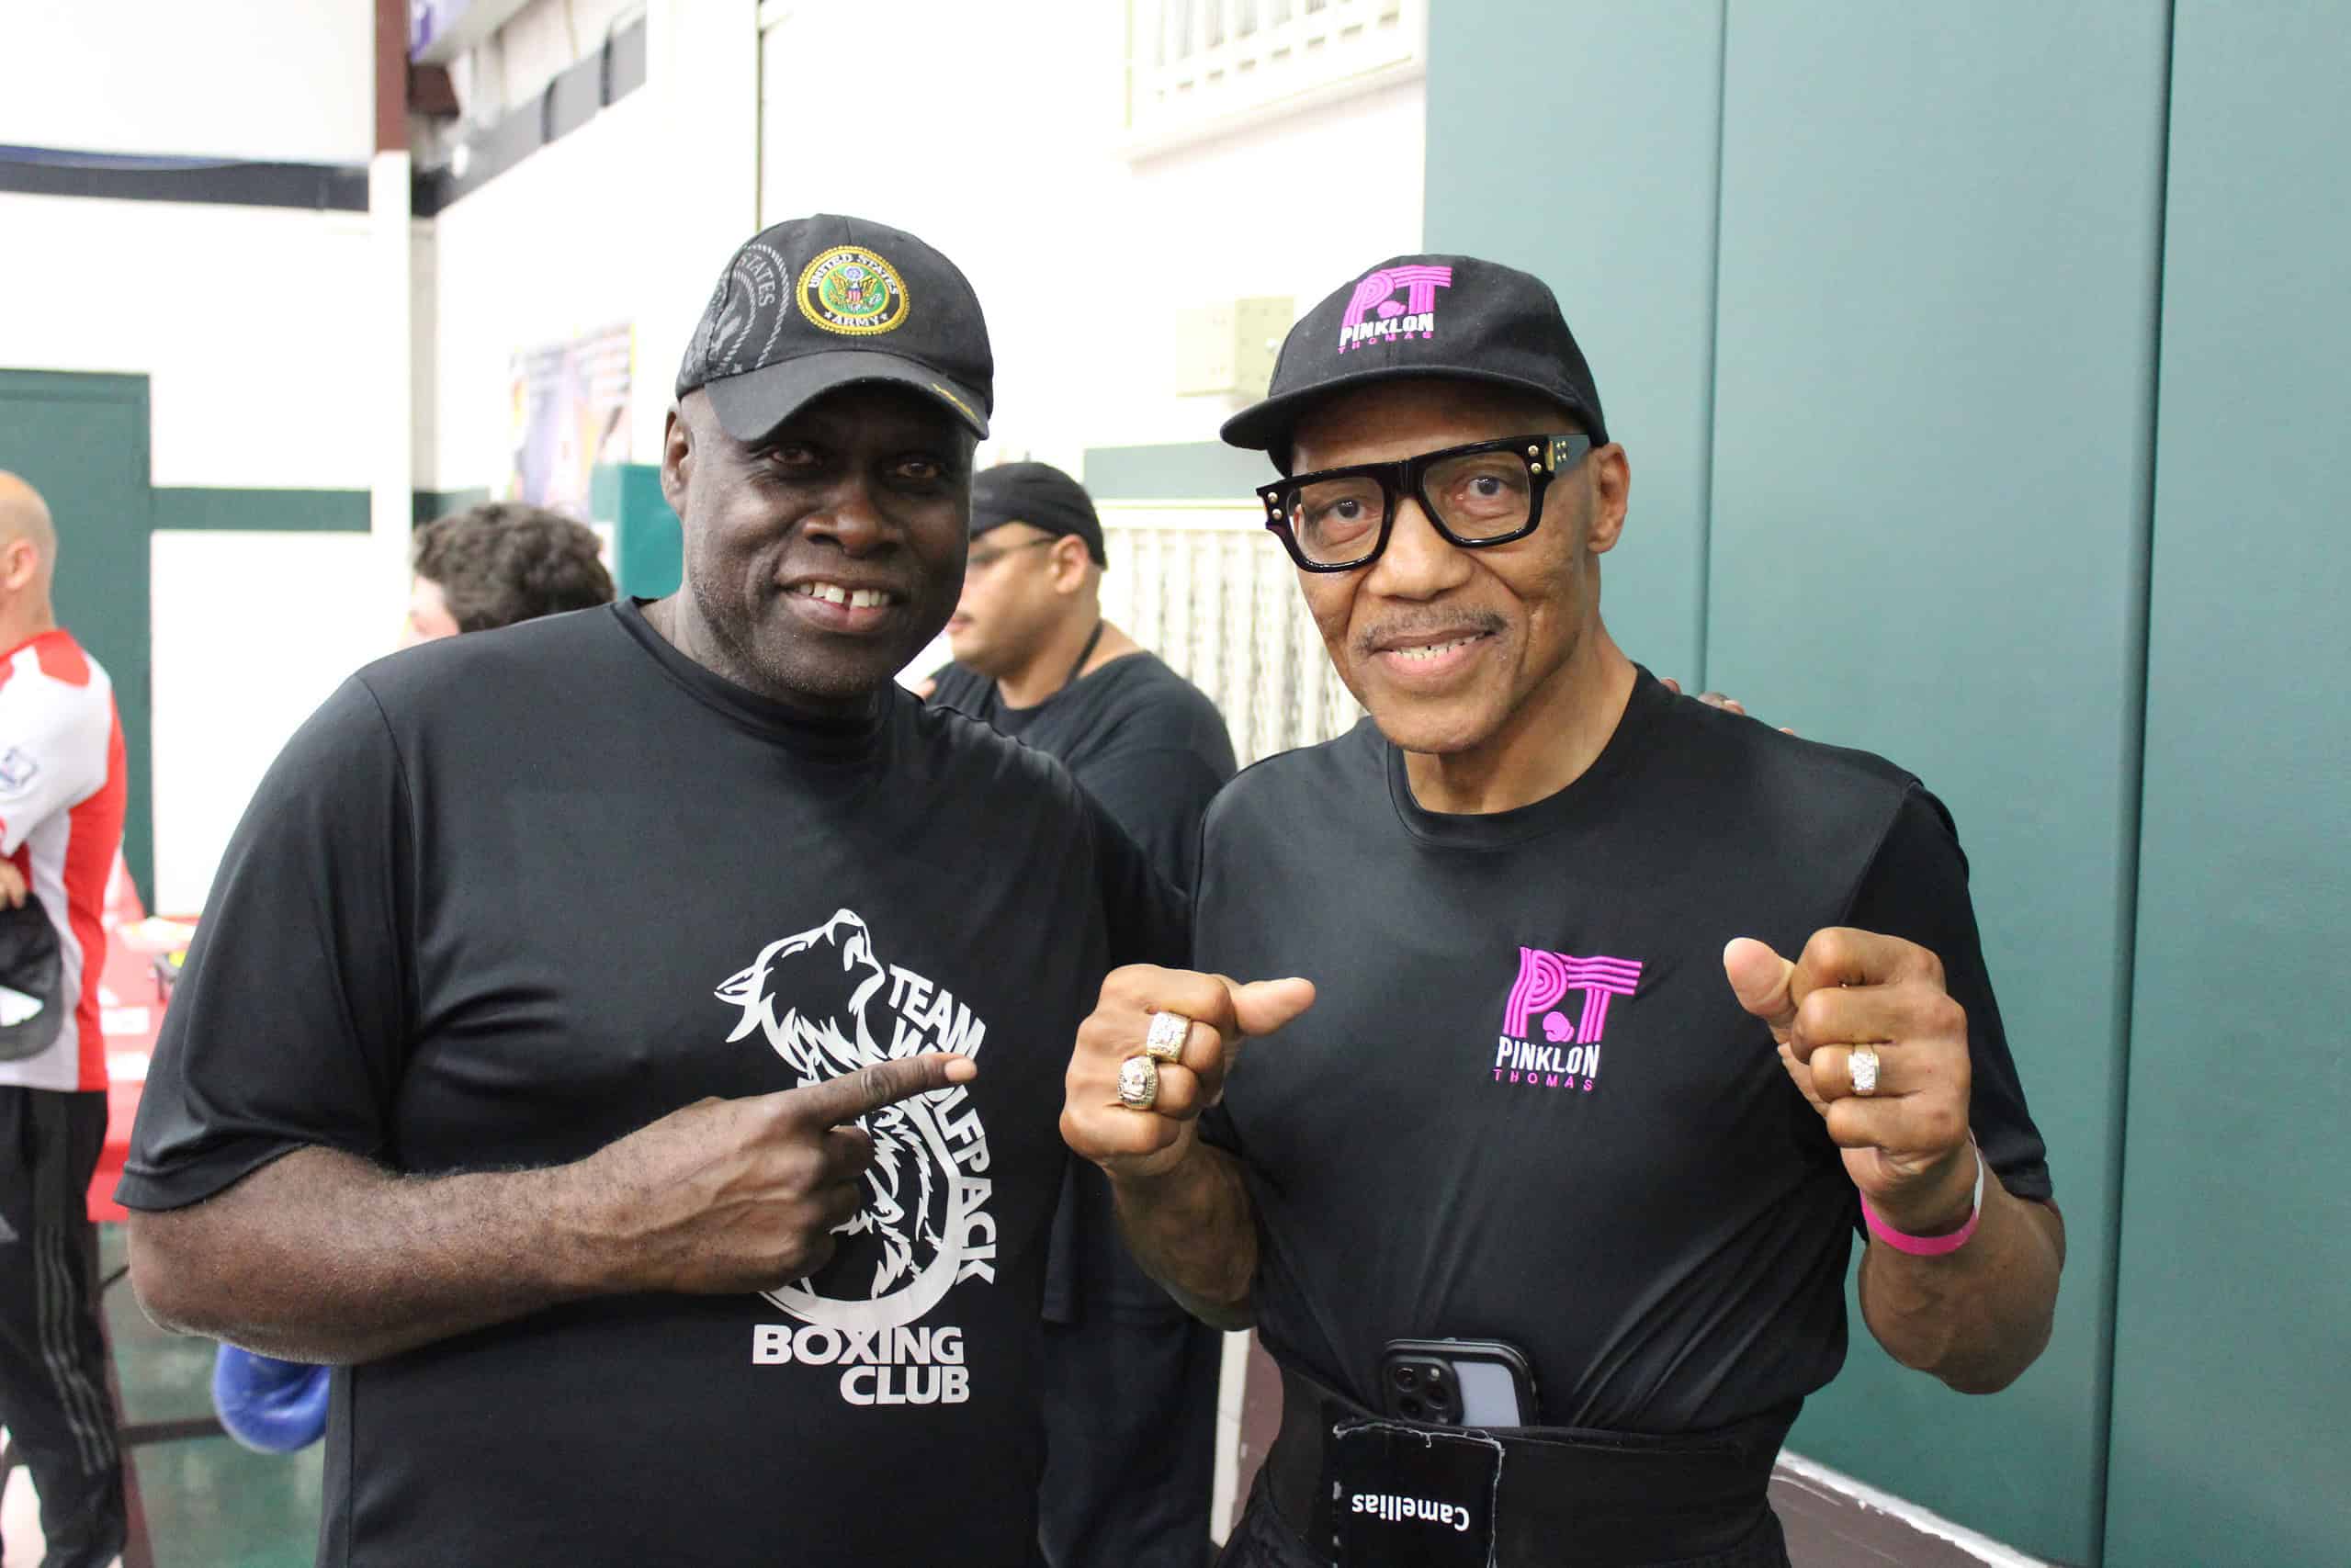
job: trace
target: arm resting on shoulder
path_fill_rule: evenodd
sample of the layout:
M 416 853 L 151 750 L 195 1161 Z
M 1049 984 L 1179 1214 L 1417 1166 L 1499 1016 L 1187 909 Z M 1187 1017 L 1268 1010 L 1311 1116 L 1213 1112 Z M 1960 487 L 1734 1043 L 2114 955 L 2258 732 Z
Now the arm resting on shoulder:
M 1113 1175 L 1113 1190 L 1122 1233 L 1137 1262 L 1192 1315 L 1214 1327 L 1236 1332 L 1249 1327 L 1255 1320 L 1251 1296 L 1258 1258 L 1255 1217 L 1238 1159 L 1226 1151 L 1199 1141 L 1194 1129 L 1186 1128 L 1191 1145 L 1183 1157 L 1167 1169 L 1152 1175 Z
M 1911 1256 L 1872 1237 L 1863 1256 L 1859 1287 L 1863 1315 L 1871 1332 L 1889 1354 L 1907 1367 L 1931 1373 L 1961 1393 L 1994 1393 L 2008 1386 L 2041 1354 L 2051 1337 L 2066 1240 L 2062 1217 L 2051 1204 L 2015 1197 L 1986 1169 L 1981 1221 L 1974 1235 L 1957 1251 L 1938 1257 Z

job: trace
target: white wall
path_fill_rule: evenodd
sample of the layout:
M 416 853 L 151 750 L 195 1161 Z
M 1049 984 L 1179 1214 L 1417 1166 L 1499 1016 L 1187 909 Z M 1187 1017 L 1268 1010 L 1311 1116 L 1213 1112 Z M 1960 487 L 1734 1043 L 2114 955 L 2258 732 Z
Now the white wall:
M 359 354 L 337 351 L 368 305 L 368 225 L 366 214 L 0 194 L 0 366 L 21 368 L 147 373 L 152 378 L 153 483 L 161 484 L 367 489 L 371 472 L 371 434 L 366 417 L 368 367 Z
M 418 486 L 444 491 L 495 487 L 508 468 L 510 361 L 514 354 L 621 323 L 636 329 L 632 458 L 655 461 L 679 355 L 729 253 L 755 226 L 758 90 L 754 0 L 657 0 L 649 7 L 647 85 L 442 211 L 433 222 L 431 415 L 419 419 Z M 602 41 L 582 32 L 583 48 Z
M 166 532 L 153 537 L 152 671 L 155 857 L 151 908 L 166 913 L 199 912 L 221 853 L 255 785 L 289 735 L 348 673 L 396 647 L 401 626 L 353 609 L 379 600 L 379 559 L 370 536 L 356 533 Z
M 165 486 L 367 491 L 379 457 L 380 389 L 364 328 L 375 266 L 367 214 L 0 195 L 0 367 L 137 373 L 150 377 L 152 482 Z M 398 601 L 375 542 L 367 535 L 159 533 L 151 561 L 155 886 L 144 890 L 156 908 L 198 909 L 216 861 L 255 780 L 297 724 L 343 674 L 393 645 L 399 626 L 379 610 Z
M 1301 311 L 1376 260 L 1420 243 L 1424 93 L 1410 82 L 1135 163 L 1124 154 L 1125 19 L 1113 0 L 1045 0 L 989 6 L 898 0 L 889 101 L 921 112 L 878 112 L 869 73 L 839 68 L 821 8 L 796 7 L 754 52 L 749 0 L 664 0 L 650 12 L 649 85 L 438 215 L 432 249 L 431 411 L 420 414 L 419 486 L 446 491 L 496 485 L 506 471 L 508 365 L 513 353 L 622 321 L 638 329 L 634 457 L 653 460 L 678 353 L 729 252 L 760 224 L 818 210 L 848 211 L 913 230 L 967 271 L 988 311 L 998 360 L 998 436 L 987 457 L 1029 453 L 1075 468 L 1087 446 L 1212 439 L 1234 400 L 1176 395 L 1177 316 L 1184 308 L 1252 295 L 1291 296 Z
M 63 149 L 357 164 L 373 150 L 373 0 L 12 0 L 0 10 L 0 143 Z
M 899 8 L 901 48 L 892 50 L 887 105 L 921 107 L 906 113 L 877 104 L 869 76 L 823 64 L 835 56 L 823 8 L 799 8 L 767 36 L 763 51 L 763 221 L 822 210 L 862 215 L 914 231 L 953 257 L 971 277 L 988 315 L 998 367 L 995 455 L 1025 453 L 1074 468 L 1086 446 L 1210 440 L 1234 401 L 1173 392 L 1179 310 L 1249 295 L 1290 295 L 1300 312 L 1376 261 L 1420 243 L 1425 93 L 1412 81 L 1136 163 L 1125 156 L 1125 7 L 1110 0 L 1044 0 L 989 6 L 912 0 Z
M 645 304 L 660 220 L 641 201 L 652 177 L 658 118 L 650 94 L 639 90 L 441 212 L 433 221 L 433 446 L 430 458 L 419 448 L 420 486 L 436 491 L 497 486 L 508 471 L 509 379 L 513 354 L 637 320 Z M 658 395 L 666 395 L 667 376 L 657 375 Z M 648 378 L 640 357 L 637 381 Z

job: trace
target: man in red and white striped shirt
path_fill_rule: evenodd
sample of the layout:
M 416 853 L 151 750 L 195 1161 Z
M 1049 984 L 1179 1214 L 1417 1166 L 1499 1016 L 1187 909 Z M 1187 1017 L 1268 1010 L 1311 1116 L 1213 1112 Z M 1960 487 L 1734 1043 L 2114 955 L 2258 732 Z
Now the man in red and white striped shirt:
M 122 1549 L 126 1527 L 120 1457 L 99 1320 L 95 1235 L 85 1199 L 105 1138 L 107 1081 L 97 991 L 107 941 L 99 920 L 105 886 L 120 841 L 126 792 L 123 740 L 107 674 L 55 620 L 50 597 L 58 542 L 45 502 L 23 479 L 0 471 L 0 902 L 19 909 L 34 899 L 55 929 L 59 960 L 55 986 L 20 989 L 0 972 L 0 1017 L 11 1037 L 0 1049 L 0 1422 L 30 1471 L 40 1500 L 48 1568 L 101 1568 Z

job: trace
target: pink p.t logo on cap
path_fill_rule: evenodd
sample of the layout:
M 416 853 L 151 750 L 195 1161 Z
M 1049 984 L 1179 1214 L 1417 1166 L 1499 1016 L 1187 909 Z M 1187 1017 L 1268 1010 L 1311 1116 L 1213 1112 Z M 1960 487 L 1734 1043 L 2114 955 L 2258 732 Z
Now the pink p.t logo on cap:
M 1433 337 L 1435 290 L 1451 286 L 1452 269 L 1448 265 L 1416 264 L 1375 269 L 1356 284 L 1342 319 L 1339 348 L 1341 353 L 1374 338 Z M 1401 305 L 1393 297 L 1400 289 L 1407 294 Z

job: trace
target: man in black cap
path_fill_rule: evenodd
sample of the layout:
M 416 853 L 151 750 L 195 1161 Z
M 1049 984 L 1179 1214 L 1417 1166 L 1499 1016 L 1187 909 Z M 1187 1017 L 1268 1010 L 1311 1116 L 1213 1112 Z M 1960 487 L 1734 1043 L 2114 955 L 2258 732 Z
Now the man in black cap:
M 1112 960 L 1182 952 L 1182 907 L 1057 762 L 899 690 L 892 675 L 945 624 L 965 570 L 971 453 L 990 412 L 991 355 L 978 303 L 958 269 L 910 233 L 823 216 L 772 227 L 734 254 L 684 356 L 661 461 L 665 494 L 684 523 L 681 592 L 413 648 L 354 676 L 294 738 L 262 785 L 223 862 L 153 1062 L 125 1179 L 134 1287 L 156 1320 L 272 1354 L 335 1364 L 321 1562 L 477 1564 L 1023 1562 L 1035 1551 L 1036 1344 L 1046 1230 L 1064 1166 L 1051 1126 L 1066 1039 Z
M 1057 757 L 1144 850 L 1170 886 L 1189 885 L 1203 811 L 1236 769 L 1228 730 L 1211 699 L 1102 616 L 1099 584 L 1108 563 L 1100 518 L 1081 484 L 1045 463 L 1017 462 L 984 469 L 973 482 L 972 541 L 963 593 L 947 628 L 955 661 L 935 674 L 933 700 Z M 1047 1463 L 1039 1512 L 1046 1559 L 1057 1568 L 1116 1563 L 1134 1568 L 1196 1568 L 1209 1536 L 1220 1336 L 1188 1314 L 1138 1269 L 1117 1236 L 1107 1182 L 1097 1168 L 1073 1159 L 1055 1223 L 1047 1273 L 1045 1383 Z
M 1167 881 L 1188 885 L 1201 813 L 1236 768 L 1229 733 L 1213 701 L 1102 615 L 1100 585 L 1108 563 L 1101 524 L 1090 496 L 1073 478 L 1044 463 L 1018 462 L 984 469 L 974 479 L 970 553 L 964 591 L 946 628 L 955 661 L 933 674 L 933 700 L 1056 755 L 1147 851 Z
M 1422 254 L 1388 260 L 1320 303 L 1289 335 L 1266 400 L 1226 423 L 1228 442 L 1267 451 L 1283 476 L 1260 492 L 1335 664 L 1371 716 L 1346 738 L 1260 763 L 1219 796 L 1204 825 L 1192 971 L 1122 970 L 1079 1035 L 1062 1128 L 1111 1174 L 1123 1224 L 1145 1265 L 1214 1322 L 1253 1323 L 1284 1371 L 1284 1425 L 1225 1561 L 1239 1565 L 1398 1563 L 1784 1564 L 1766 1488 L 1774 1456 L 1804 1396 L 1836 1374 L 1847 1343 L 1843 1282 L 1853 1232 L 1863 1229 L 1862 1315 L 1892 1355 L 1966 1392 L 2011 1382 L 2047 1343 L 2064 1243 L 2044 1157 L 1989 987 L 1951 818 L 1916 778 L 1879 758 L 1808 742 L 1671 694 L 1616 648 L 1599 616 L 1600 564 L 1625 525 L 1630 468 L 1551 291 L 1532 276 L 1471 257 Z M 1241 1034 L 1271 1034 L 1231 1078 L 1230 1053 Z M 1238 987 L 1215 972 L 1299 976 Z

